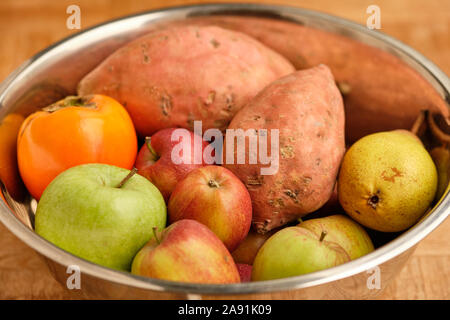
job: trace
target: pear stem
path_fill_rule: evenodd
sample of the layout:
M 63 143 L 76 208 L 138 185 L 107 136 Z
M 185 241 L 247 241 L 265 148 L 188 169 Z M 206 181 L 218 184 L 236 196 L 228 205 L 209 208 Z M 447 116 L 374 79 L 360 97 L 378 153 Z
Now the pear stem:
M 327 232 L 326 231 L 322 231 L 322 233 L 321 233 L 319 241 L 322 242 L 327 234 Z
M 153 234 L 155 239 L 158 244 L 159 245 L 161 241 L 160 240 L 157 235 L 157 229 L 158 229 L 157 227 L 153 227 L 152 230 L 153 230 Z
M 145 142 L 148 148 L 151 153 L 155 158 L 156 159 L 160 158 L 159 157 L 158 155 L 151 145 L 151 137 L 146 137 L 145 140 Z
M 118 184 L 117 188 L 122 188 L 127 181 L 136 174 L 138 170 L 137 168 L 133 168 L 123 180 Z

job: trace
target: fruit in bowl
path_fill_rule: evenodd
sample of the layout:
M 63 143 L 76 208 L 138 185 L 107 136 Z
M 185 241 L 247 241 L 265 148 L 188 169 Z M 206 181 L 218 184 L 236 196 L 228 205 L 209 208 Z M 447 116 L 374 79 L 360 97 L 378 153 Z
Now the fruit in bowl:
M 176 187 L 170 198 L 168 205 L 168 214 L 170 223 L 184 219 L 194 219 L 208 226 L 224 243 L 228 250 L 233 251 L 238 245 L 247 235 L 250 228 L 252 217 L 252 209 L 250 196 L 244 184 L 230 171 L 220 166 L 208 166 L 194 170 L 188 174 Z
M 184 219 L 172 224 L 164 230 L 157 231 L 151 239 L 139 252 L 133 260 L 132 269 L 133 274 L 162 279 L 182 282 L 201 283 L 215 283 L 217 284 L 236 283 L 240 282 L 240 276 L 237 268 L 230 254 L 220 239 L 209 229 L 204 225 L 194 220 Z
M 135 165 L 139 174 L 145 177 L 155 185 L 161 192 L 166 202 L 168 201 L 171 194 L 178 182 L 185 178 L 188 173 L 195 169 L 205 165 L 203 154 L 208 142 L 204 141 L 201 137 L 186 129 L 180 128 L 169 128 L 158 131 L 152 137 L 147 137 L 144 144 L 138 154 Z
M 166 223 L 166 207 L 161 193 L 145 178 L 125 169 L 105 164 L 85 164 L 68 169 L 56 177 L 45 190 L 38 204 L 36 212 L 35 227 L 36 232 L 44 238 L 61 248 L 75 255 L 100 265 L 123 271 L 129 271 L 134 256 L 151 237 L 153 227 L 164 228 Z
M 332 215 L 327 217 L 311 219 L 301 222 L 297 226 L 307 229 L 313 232 L 318 236 L 325 232 L 327 241 L 331 241 L 340 245 L 349 255 L 350 259 L 354 260 L 371 252 L 374 250 L 374 246 L 367 232 L 357 223 L 350 218 L 343 215 Z
M 365 226 L 379 231 L 388 232 L 402 231 L 414 224 L 428 209 L 435 197 L 438 177 L 436 168 L 430 155 L 421 143 L 420 144 L 415 136 L 407 135 L 400 131 L 373 133 L 357 141 L 345 154 L 339 174 L 338 191 L 340 203 L 347 213 L 354 219 Z
M 332 215 L 327 217 L 311 219 L 300 222 L 297 226 L 285 228 L 271 236 L 263 245 L 256 256 L 253 267 L 252 280 L 266 280 L 304 274 L 325 269 L 356 259 L 373 251 L 374 247 L 372 242 L 366 231 L 359 225 L 348 217 L 341 215 Z
M 257 281 L 268 280 L 295 276 L 318 271 L 336 266 L 346 262 L 350 261 L 350 257 L 346 251 L 337 243 L 326 240 L 326 233 L 322 232 L 319 236 L 315 233 L 305 228 L 295 226 L 282 229 L 269 238 L 260 249 L 254 261 L 252 272 L 252 280 Z
M 70 96 L 28 116 L 22 124 L 18 135 L 17 146 L 17 155 L 20 174 L 28 190 L 33 197 L 38 200 L 50 182 L 59 174 L 65 170 L 77 165 L 89 163 L 104 163 L 128 169 L 133 167 L 137 151 L 137 138 L 133 123 L 124 107 L 112 98 L 101 95 L 89 95 L 77 97 Z

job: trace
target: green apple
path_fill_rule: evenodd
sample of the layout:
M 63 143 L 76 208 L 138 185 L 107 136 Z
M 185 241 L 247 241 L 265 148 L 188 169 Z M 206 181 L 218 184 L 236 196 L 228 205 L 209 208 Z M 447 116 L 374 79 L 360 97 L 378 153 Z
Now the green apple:
M 152 236 L 154 227 L 164 228 L 166 223 L 166 207 L 162 195 L 154 185 L 142 176 L 136 174 L 132 175 L 129 170 L 105 164 L 85 164 L 68 169 L 56 177 L 45 190 L 37 206 L 35 225 L 35 230 L 39 235 L 61 248 L 75 255 L 100 265 L 120 270 L 129 271 L 134 256 Z
M 358 258 L 371 252 L 374 250 L 373 244 L 368 234 L 360 225 L 344 215 L 333 215 L 327 217 L 307 220 L 300 223 L 298 227 L 305 228 L 313 232 L 319 237 L 323 231 L 327 233 L 326 240 L 339 244 L 349 255 L 352 260 Z
M 326 233 L 323 233 L 319 236 L 307 229 L 294 226 L 285 228 L 277 232 L 267 240 L 258 252 L 253 265 L 252 274 L 252 280 L 257 281 L 283 278 L 305 274 L 333 267 L 351 260 L 349 256 L 343 248 L 336 243 L 325 240 Z

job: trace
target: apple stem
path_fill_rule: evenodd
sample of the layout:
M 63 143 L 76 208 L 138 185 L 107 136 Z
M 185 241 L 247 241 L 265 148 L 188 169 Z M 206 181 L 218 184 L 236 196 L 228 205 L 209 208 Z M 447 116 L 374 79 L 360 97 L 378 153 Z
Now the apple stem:
M 322 242 L 327 234 L 327 232 L 326 231 L 322 231 L 322 233 L 321 233 L 319 241 Z
M 298 218 L 297 220 L 299 224 L 303 223 L 303 222 L 302 218 Z
M 160 240 L 157 235 L 157 229 L 158 229 L 157 227 L 153 227 L 152 230 L 153 230 L 153 234 L 157 243 L 158 243 L 158 245 L 160 244 Z
M 212 179 L 210 181 L 209 179 L 208 185 L 212 188 L 219 188 L 220 186 L 218 182 Z
M 146 137 L 145 140 L 145 142 L 148 148 L 151 153 L 155 158 L 156 159 L 160 158 L 159 157 L 158 155 L 151 145 L 151 137 Z
M 138 170 L 137 168 L 133 168 L 128 174 L 119 184 L 117 187 L 118 188 L 124 187 L 123 186 L 130 178 L 136 174 Z

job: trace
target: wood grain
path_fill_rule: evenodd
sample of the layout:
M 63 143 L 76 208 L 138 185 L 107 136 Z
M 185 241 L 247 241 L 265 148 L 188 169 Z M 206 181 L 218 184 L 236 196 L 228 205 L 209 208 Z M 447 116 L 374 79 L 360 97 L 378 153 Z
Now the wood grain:
M 95 0 L 67 1 L 38 0 L 34 1 L 20 0 L 1 0 L 0 5 L 0 28 L 4 44 L 0 50 L 0 81 L 28 58 L 56 41 L 77 32 L 66 28 L 66 7 L 72 4 L 78 4 L 81 9 L 82 29 L 118 17 L 142 11 L 163 7 L 205 2 L 209 1 L 142 0 L 120 1 Z M 366 8 L 372 4 L 377 4 L 381 9 L 381 31 L 395 37 L 416 49 L 438 65 L 445 73 L 450 74 L 450 8 L 450 1 L 444 0 L 377 0 L 349 0 L 345 1 L 319 0 L 296 1 L 292 0 L 266 1 L 250 1 L 245 2 L 274 3 L 303 7 L 325 12 L 352 20 L 364 25 L 367 19 Z M 449 241 L 450 223 L 448 218 L 442 225 L 433 232 L 421 243 L 411 259 L 396 279 L 379 298 L 383 299 L 450 299 L 450 245 Z M 44 261 L 31 249 L 19 240 L 0 224 L 0 299 L 69 299 L 73 296 L 62 288 L 51 276 Z

